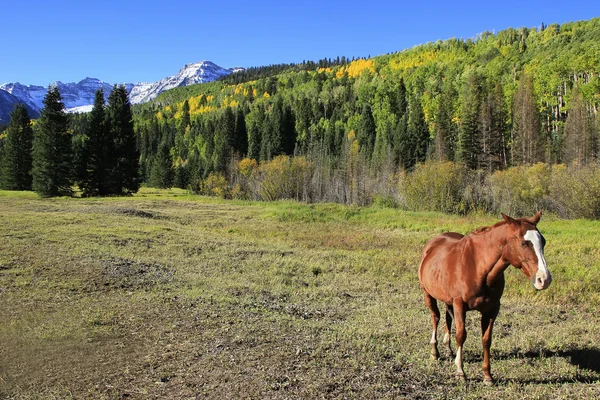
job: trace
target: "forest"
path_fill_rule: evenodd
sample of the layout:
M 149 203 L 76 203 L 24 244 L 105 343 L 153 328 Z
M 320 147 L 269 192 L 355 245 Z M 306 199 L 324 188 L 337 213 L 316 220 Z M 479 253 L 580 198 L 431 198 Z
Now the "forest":
M 542 208 L 565 218 L 600 218 L 600 122 L 597 115 L 600 98 L 600 19 L 481 33 L 470 39 L 456 38 L 428 43 L 395 53 L 366 58 L 339 58 L 253 68 L 227 76 L 216 82 L 178 88 L 165 92 L 151 102 L 132 107 L 141 180 L 151 187 L 184 187 L 195 192 L 229 198 L 268 200 L 287 198 L 307 202 L 327 201 L 361 205 L 374 203 L 414 210 L 434 210 L 454 213 L 485 212 L 529 213 Z M 70 129 L 74 143 L 85 143 L 90 116 L 81 115 L 71 118 Z

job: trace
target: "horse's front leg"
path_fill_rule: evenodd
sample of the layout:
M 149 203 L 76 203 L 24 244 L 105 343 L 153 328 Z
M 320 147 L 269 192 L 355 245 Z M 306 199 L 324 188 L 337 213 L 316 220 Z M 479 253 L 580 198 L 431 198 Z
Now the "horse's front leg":
M 466 340 L 467 336 L 467 332 L 465 326 L 466 309 L 462 299 L 459 298 L 454 300 L 453 304 L 454 312 L 454 317 L 456 329 L 456 336 L 457 346 L 455 362 L 457 369 L 456 376 L 466 381 L 466 377 L 463 368 L 463 345 Z
M 491 373 L 490 360 L 490 350 L 492 342 L 492 337 L 493 325 L 499 311 L 500 306 L 499 304 L 488 312 L 482 313 L 481 322 L 482 335 L 483 357 L 483 364 L 482 366 L 484 374 L 484 384 L 491 385 L 494 383 Z

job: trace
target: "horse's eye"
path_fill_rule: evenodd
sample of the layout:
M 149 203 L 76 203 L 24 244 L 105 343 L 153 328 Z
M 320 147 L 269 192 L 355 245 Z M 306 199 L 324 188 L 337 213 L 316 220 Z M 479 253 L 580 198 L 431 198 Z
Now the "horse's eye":
M 524 248 L 528 246 L 528 242 L 526 241 L 522 241 L 521 244 L 523 248 L 524 246 Z

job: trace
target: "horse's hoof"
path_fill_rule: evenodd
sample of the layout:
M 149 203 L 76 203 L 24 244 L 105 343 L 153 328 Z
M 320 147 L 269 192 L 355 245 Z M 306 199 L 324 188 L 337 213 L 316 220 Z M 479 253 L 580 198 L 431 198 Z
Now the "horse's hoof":
M 494 384 L 494 380 L 491 378 L 485 377 L 487 378 L 484 378 L 483 384 L 486 386 L 493 386 Z
M 432 354 L 431 353 L 430 358 L 432 361 L 437 361 L 439 359 L 439 355 Z
M 456 372 L 455 375 L 456 378 L 462 380 L 464 382 L 468 381 L 467 380 L 466 375 L 464 373 L 460 372 Z

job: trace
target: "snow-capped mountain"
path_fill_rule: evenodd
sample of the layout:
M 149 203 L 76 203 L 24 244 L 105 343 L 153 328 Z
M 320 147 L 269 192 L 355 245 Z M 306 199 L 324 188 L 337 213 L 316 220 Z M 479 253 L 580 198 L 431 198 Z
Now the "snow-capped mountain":
M 9 83 L 0 85 L 0 89 L 5 91 L 9 93 L 32 108 L 39 112 L 43 106 L 43 100 L 45 95 L 48 89 L 41 86 L 34 86 L 36 85 L 26 86 L 21 84 L 18 82 L 16 83 Z
M 164 78 L 154 83 L 128 83 L 124 85 L 129 94 L 129 99 L 132 104 L 144 103 L 153 99 L 161 93 L 172 88 L 213 81 L 225 75 L 242 70 L 244 68 L 235 68 L 225 69 L 209 61 L 186 64 L 176 75 Z M 94 78 L 86 78 L 77 83 L 69 83 L 55 82 L 50 86 L 57 86 L 62 97 L 67 112 L 87 112 L 92 109 L 95 93 L 101 87 L 104 91 L 106 101 L 113 85 Z M 39 113 L 43 107 L 43 100 L 47 92 L 47 88 L 33 85 L 28 86 L 18 83 L 8 83 L 0 85 L 0 90 L 4 91 L 23 102 Z M 0 103 L 0 112 L 9 114 L 12 110 L 4 110 L 4 106 Z
M 217 65 L 210 61 L 203 61 L 185 65 L 176 75 L 168 77 L 154 83 L 141 83 L 135 84 L 129 95 L 130 101 L 133 104 L 143 103 L 153 99 L 163 92 L 176 87 L 185 86 L 201 83 L 214 81 L 221 77 L 241 69 L 225 69 Z
M 77 83 L 63 83 L 58 81 L 50 85 L 52 87 L 58 87 L 60 93 L 64 104 L 67 111 L 78 110 L 82 107 L 93 105 L 95 93 L 98 89 L 103 88 L 106 100 L 113 86 L 97 79 L 88 77 Z M 27 86 L 18 82 L 0 85 L 0 89 L 5 90 L 39 112 L 43 107 L 43 100 L 47 92 L 47 88 L 33 85 Z
M 32 108 L 26 103 L 21 100 L 15 96 L 4 90 L 0 89 L 0 124 L 8 123 L 10 120 L 10 114 L 13 110 L 16 104 L 22 104 L 24 103 L 28 111 L 30 118 L 36 118 L 40 115 L 36 110 Z

